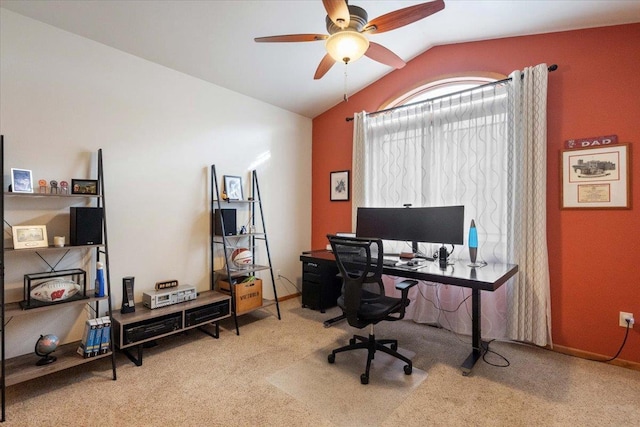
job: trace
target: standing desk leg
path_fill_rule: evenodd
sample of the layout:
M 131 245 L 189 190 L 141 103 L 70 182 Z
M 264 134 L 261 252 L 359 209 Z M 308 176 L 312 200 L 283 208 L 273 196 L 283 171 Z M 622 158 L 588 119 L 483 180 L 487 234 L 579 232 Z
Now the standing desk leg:
M 461 366 L 463 375 L 466 376 L 470 374 L 473 367 L 482 355 L 481 323 L 481 306 L 480 289 L 472 289 L 472 352 L 466 359 Z

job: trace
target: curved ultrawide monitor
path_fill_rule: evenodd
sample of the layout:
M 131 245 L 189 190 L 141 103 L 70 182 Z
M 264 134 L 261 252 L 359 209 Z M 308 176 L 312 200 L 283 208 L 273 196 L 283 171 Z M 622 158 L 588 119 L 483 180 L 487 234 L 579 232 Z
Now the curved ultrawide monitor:
M 445 244 L 456 244 L 460 245 L 464 243 L 464 206 L 444 206 L 442 207 L 390 208 L 358 208 L 356 233 L 357 237 L 376 237 L 385 240 L 393 240 Z

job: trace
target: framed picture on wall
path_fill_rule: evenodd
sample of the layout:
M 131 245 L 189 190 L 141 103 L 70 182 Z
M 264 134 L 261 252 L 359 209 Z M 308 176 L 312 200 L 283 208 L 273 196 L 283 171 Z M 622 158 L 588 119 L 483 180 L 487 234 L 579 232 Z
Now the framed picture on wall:
M 345 171 L 336 171 L 330 173 L 330 201 L 348 201 L 350 197 L 349 192 L 349 171 L 347 170 Z
M 14 168 L 11 168 L 11 178 L 12 192 L 23 193 L 33 193 L 32 171 L 30 170 Z
M 567 150 L 561 152 L 561 174 L 562 180 L 561 209 L 630 209 L 629 154 L 630 147 L 627 143 L 603 147 Z
M 224 191 L 226 195 L 228 200 L 243 200 L 242 183 L 241 177 L 237 176 L 230 176 L 226 175 L 223 177 L 224 181 Z

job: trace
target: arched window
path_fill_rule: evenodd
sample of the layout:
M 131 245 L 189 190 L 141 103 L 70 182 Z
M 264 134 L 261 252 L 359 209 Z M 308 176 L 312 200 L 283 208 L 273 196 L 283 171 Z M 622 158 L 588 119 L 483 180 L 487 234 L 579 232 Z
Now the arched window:
M 476 72 L 474 73 L 467 73 L 459 75 L 438 77 L 431 80 L 421 82 L 413 88 L 399 95 L 395 96 L 380 106 L 379 110 L 382 110 L 408 104 L 410 104 L 472 88 L 508 77 L 498 73 L 486 72 Z

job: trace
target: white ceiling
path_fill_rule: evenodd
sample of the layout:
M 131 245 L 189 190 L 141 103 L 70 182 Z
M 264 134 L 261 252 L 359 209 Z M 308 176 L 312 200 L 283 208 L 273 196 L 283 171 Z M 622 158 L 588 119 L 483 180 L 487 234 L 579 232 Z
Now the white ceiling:
M 300 43 L 254 43 L 253 37 L 285 34 L 308 33 L 326 34 L 324 9 L 321 0 L 256 1 L 180 0 L 0 0 L 0 6 L 7 9 L 165 66 L 307 117 L 314 117 L 341 102 L 345 88 L 344 65 L 338 63 L 320 80 L 312 80 L 316 69 L 325 52 L 323 41 Z M 601 26 L 640 22 L 640 0 L 445 0 L 445 9 L 425 19 L 387 33 L 369 35 L 370 39 L 392 50 L 407 62 L 436 45 Z M 347 84 L 349 94 L 355 93 L 393 70 L 366 57 L 349 65 Z M 352 4 L 365 8 L 371 19 L 395 10 L 417 4 L 422 1 L 398 1 L 352 0 Z

